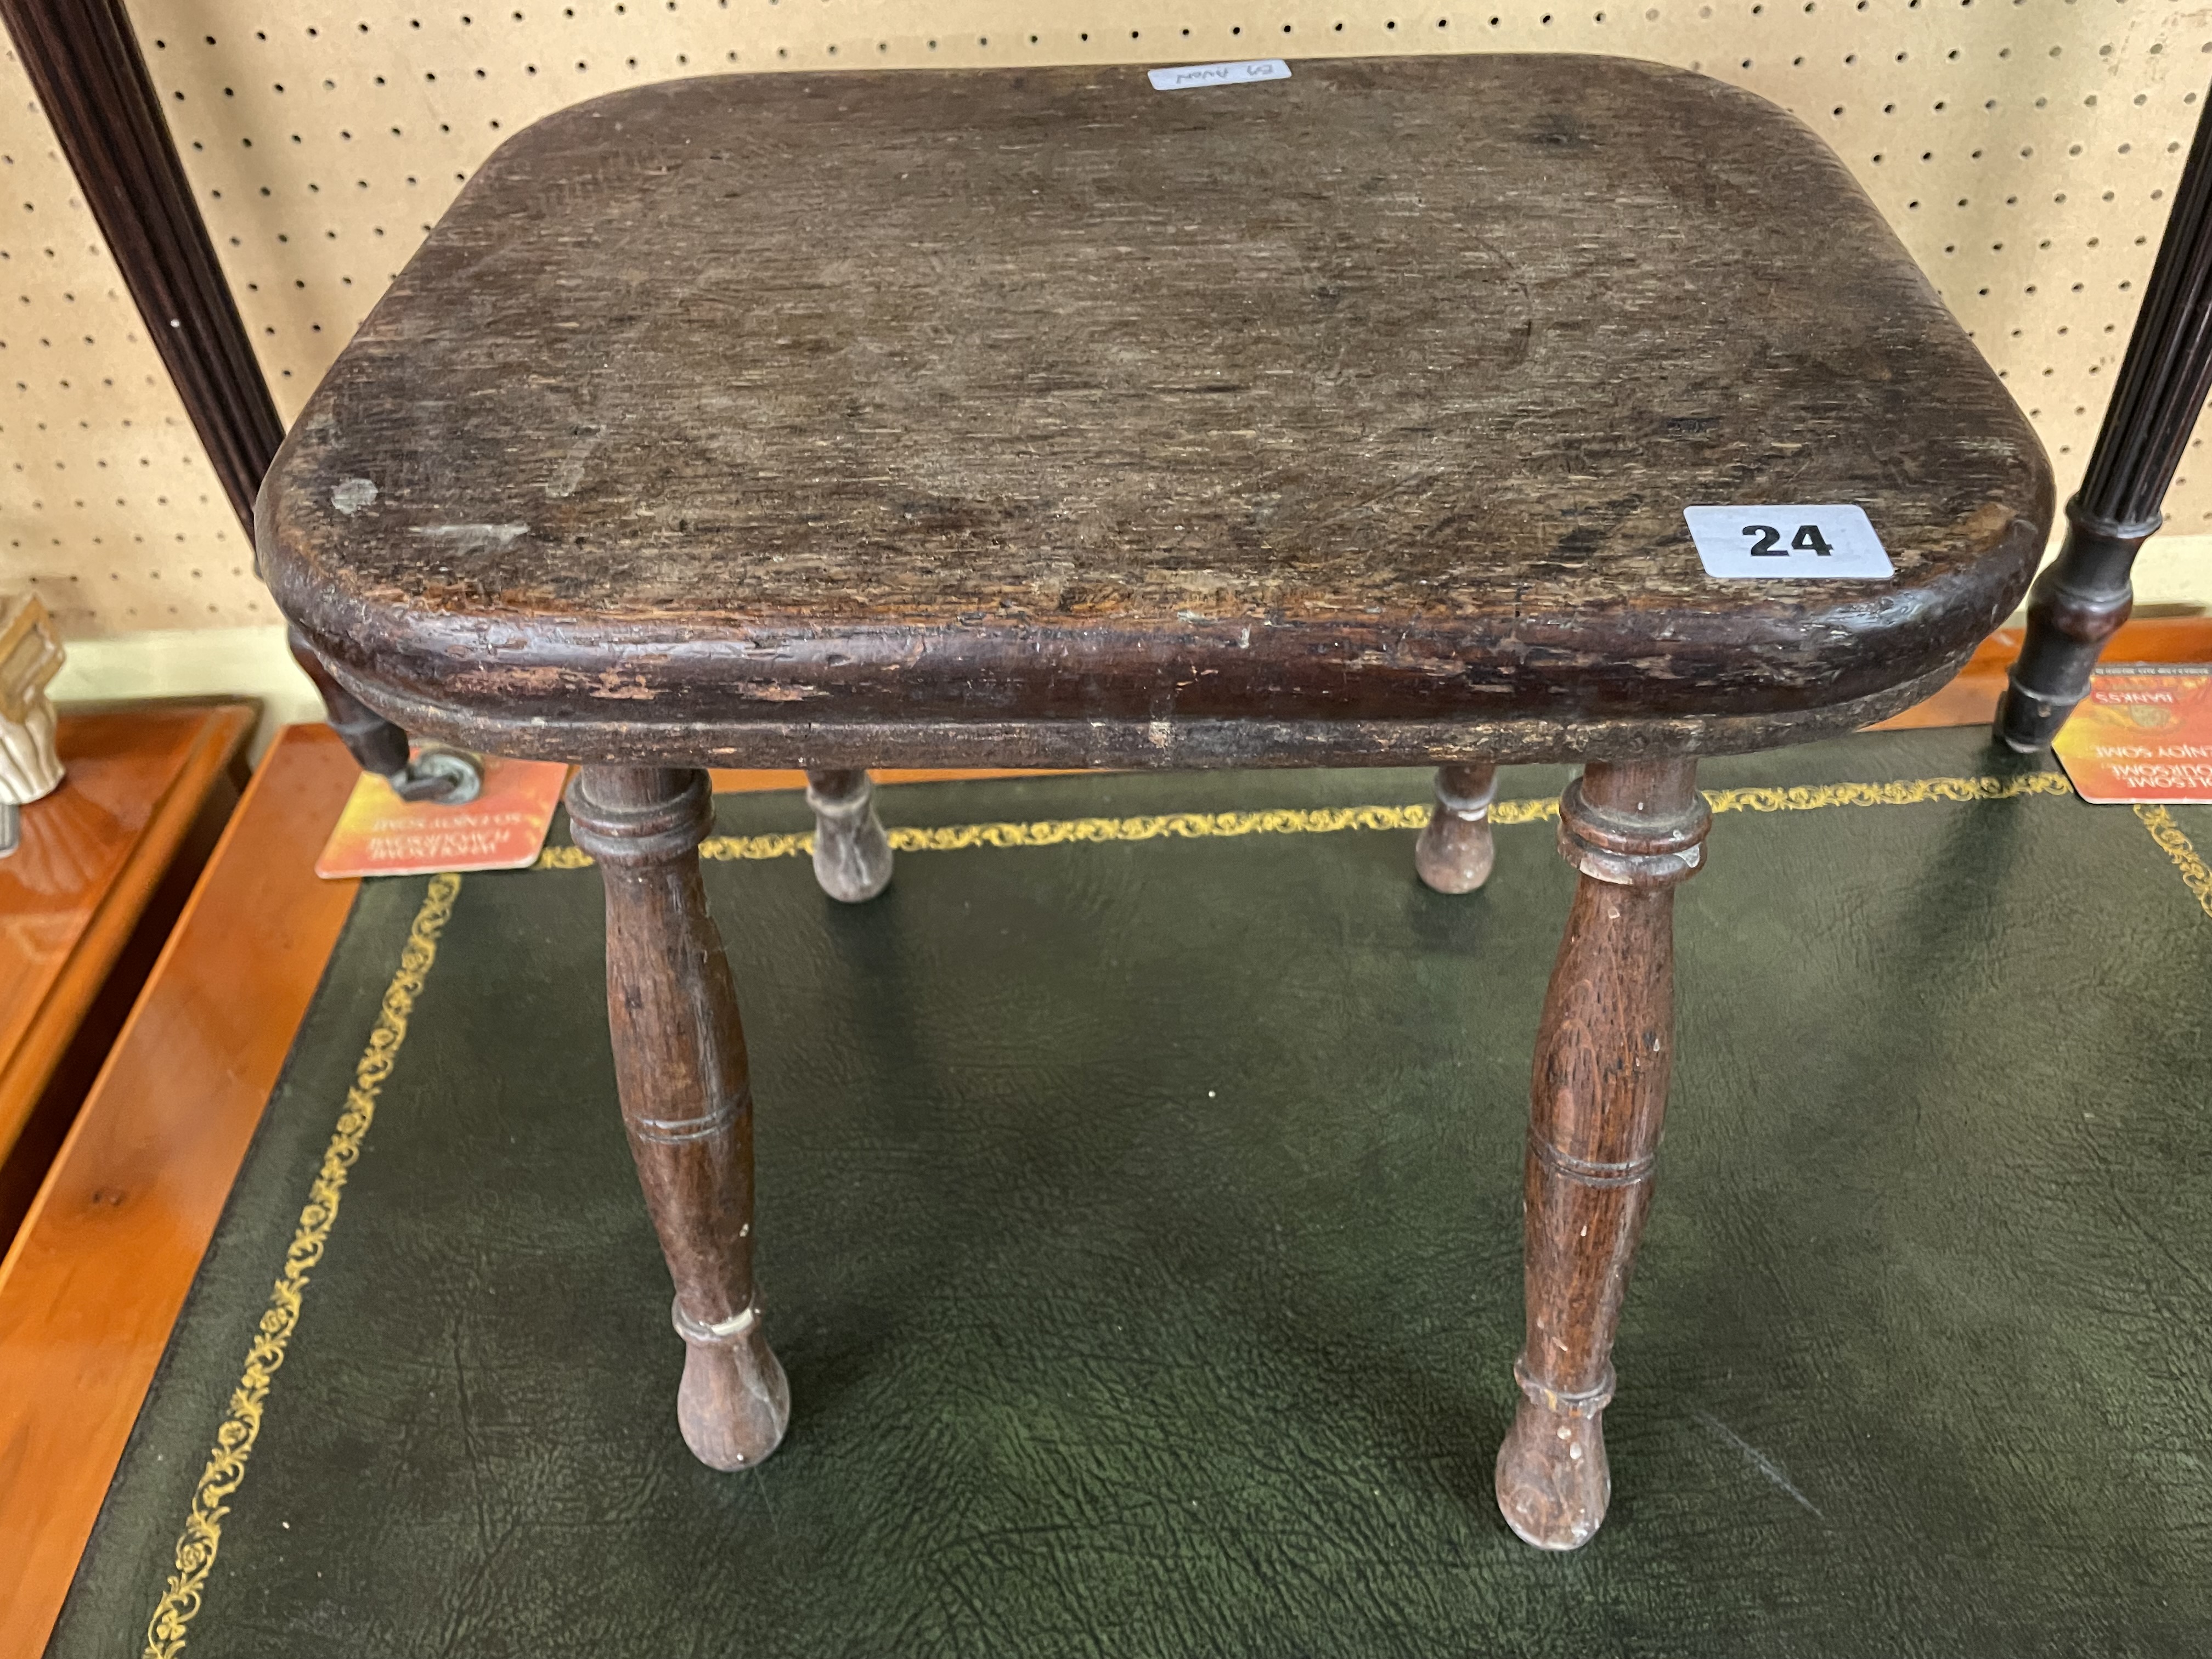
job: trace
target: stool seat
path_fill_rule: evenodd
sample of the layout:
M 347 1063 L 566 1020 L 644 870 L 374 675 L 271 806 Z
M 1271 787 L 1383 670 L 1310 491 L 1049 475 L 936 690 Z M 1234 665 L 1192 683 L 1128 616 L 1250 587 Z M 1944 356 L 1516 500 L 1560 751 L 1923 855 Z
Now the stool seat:
M 258 550 L 276 598 L 353 690 L 414 730 L 510 755 L 690 763 L 1198 764 L 1696 754 L 1815 737 L 1893 711 L 1941 678 L 2017 603 L 2053 516 L 2048 463 L 2010 398 L 1844 167 L 1796 119 L 1742 90 L 1653 64 L 1589 57 L 1475 56 L 1297 62 L 1288 80 L 1161 93 L 1135 67 L 709 77 L 635 88 L 558 113 L 508 141 L 469 183 L 313 397 L 262 492 Z M 1889 580 L 1717 580 L 1702 568 L 1682 509 L 1771 501 L 1863 507 L 1896 568 Z

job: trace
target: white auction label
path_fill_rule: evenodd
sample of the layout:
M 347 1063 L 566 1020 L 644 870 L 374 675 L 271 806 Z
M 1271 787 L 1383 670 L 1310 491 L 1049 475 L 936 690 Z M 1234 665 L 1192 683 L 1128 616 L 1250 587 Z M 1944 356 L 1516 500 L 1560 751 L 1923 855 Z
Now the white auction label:
M 1894 568 L 1863 510 L 1854 504 L 1686 507 L 1684 515 L 1706 574 L 1717 579 L 1889 579 Z
M 1154 90 L 1172 90 L 1289 78 L 1291 71 L 1285 60 L 1276 58 L 1150 70 L 1147 76 Z

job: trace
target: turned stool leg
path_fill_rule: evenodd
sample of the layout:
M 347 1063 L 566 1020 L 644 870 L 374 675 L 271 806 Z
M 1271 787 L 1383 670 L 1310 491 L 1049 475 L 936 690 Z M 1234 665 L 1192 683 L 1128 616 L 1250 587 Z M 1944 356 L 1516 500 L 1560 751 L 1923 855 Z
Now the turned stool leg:
M 806 798 L 816 820 L 812 864 L 818 884 L 828 896 L 846 902 L 859 902 L 876 896 L 889 883 L 892 872 L 892 852 L 872 804 L 873 786 L 866 770 L 809 770 Z
M 1482 886 L 1494 863 L 1494 849 L 1488 815 L 1496 791 L 1496 768 L 1491 764 L 1447 765 L 1436 769 L 1435 805 L 1415 846 L 1415 866 L 1420 879 L 1435 891 L 1463 895 Z
M 1561 1551 L 1585 1544 L 1602 1521 L 1611 1491 L 1601 1418 L 1614 1387 L 1610 1354 L 1626 1285 L 1647 1206 L 1673 1052 L 1672 888 L 1698 869 L 1711 813 L 1693 788 L 1694 761 L 1589 765 L 1562 796 L 1559 848 L 1582 873 L 1546 999 L 1534 1067 L 1530 1130 L 1524 1170 L 1526 1344 L 1513 1370 L 1523 1398 L 1496 1464 L 1497 1499 L 1510 1527 L 1528 1543 Z
M 713 821 L 708 776 L 702 771 L 591 766 L 581 773 L 568 795 L 574 842 L 599 863 L 606 890 L 608 1006 L 621 1108 L 642 1188 L 675 1285 L 674 1326 L 688 1346 L 677 1413 L 685 1442 L 703 1463 L 726 1471 L 758 1463 L 776 1448 L 788 1419 L 788 1386 L 761 1331 L 751 1268 L 752 1174 L 751 1103 L 744 1042 L 726 956 L 706 905 L 696 851 Z

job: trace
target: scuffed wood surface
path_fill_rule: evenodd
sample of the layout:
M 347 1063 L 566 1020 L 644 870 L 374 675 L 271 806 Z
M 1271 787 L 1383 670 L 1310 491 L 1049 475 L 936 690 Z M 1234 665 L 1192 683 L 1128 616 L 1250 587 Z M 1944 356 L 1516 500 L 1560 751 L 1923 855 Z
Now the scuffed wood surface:
M 866 768 L 880 760 L 915 768 L 970 768 L 991 763 L 1042 768 L 1180 769 L 1529 763 L 1574 758 L 1637 759 L 1668 755 L 1741 753 L 1844 734 L 1894 715 L 1936 691 L 1960 669 L 1964 652 L 1917 678 L 1869 696 L 1785 714 L 1558 719 L 1510 712 L 1423 720 L 1174 718 L 1118 720 L 838 719 L 834 708 L 764 715 L 756 708 L 733 708 L 678 722 L 629 705 L 619 719 L 591 710 L 574 720 L 456 703 L 383 685 L 348 671 L 349 681 L 410 729 L 466 746 L 519 757 L 559 760 L 582 755 L 732 767 Z
M 1476 57 L 1299 63 L 1290 82 L 1160 94 L 1133 68 L 707 78 L 638 88 L 559 113 L 510 141 L 469 185 L 315 395 L 262 497 L 261 554 L 276 594 L 361 690 L 441 735 L 538 726 L 535 745 L 615 757 L 660 753 L 678 728 L 854 721 L 1619 720 L 1802 713 L 1881 693 L 1962 654 L 2016 603 L 2051 516 L 2048 464 L 2008 397 L 1832 153 L 1782 111 L 1706 78 L 1620 59 Z M 1705 577 L 1680 516 L 1686 503 L 1846 501 L 1865 506 L 1899 568 L 1893 582 L 1718 582 Z

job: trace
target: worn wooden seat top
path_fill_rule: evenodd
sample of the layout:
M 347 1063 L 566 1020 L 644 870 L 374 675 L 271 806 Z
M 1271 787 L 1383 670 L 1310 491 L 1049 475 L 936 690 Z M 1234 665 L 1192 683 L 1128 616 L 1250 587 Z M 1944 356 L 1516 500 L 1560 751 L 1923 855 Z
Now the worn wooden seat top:
M 1164 94 L 1137 68 L 716 77 L 637 88 L 558 113 L 509 141 L 471 180 L 314 394 L 262 495 L 259 554 L 279 600 L 360 693 L 412 729 L 515 755 L 837 764 L 969 758 L 1125 763 L 1712 751 L 1815 736 L 1902 707 L 2017 603 L 2052 514 L 2048 463 L 2009 397 L 1839 162 L 1793 117 L 1706 77 L 1618 59 L 1495 56 L 1296 63 L 1290 80 Z M 1718 580 L 1705 574 L 1682 520 L 1685 506 L 1766 501 L 1863 506 L 1896 565 L 1891 580 Z

